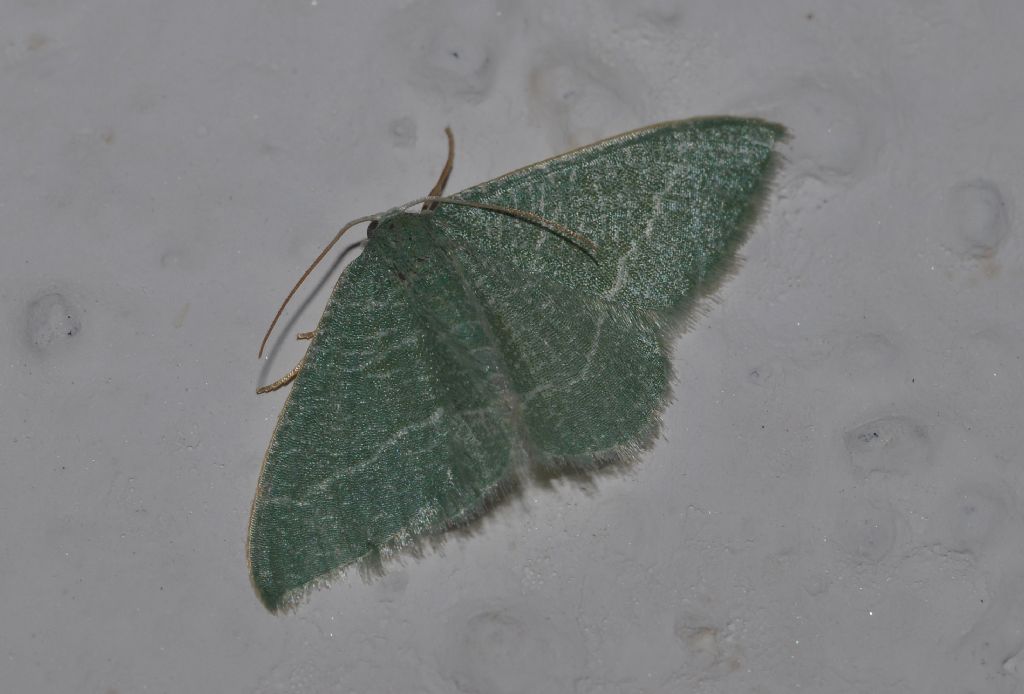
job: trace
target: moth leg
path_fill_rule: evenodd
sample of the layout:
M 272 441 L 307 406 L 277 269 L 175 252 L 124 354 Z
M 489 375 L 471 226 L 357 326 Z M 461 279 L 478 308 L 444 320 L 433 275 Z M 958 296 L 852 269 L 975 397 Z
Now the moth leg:
M 303 332 L 297 333 L 296 338 L 298 340 L 309 340 L 313 338 L 315 334 L 315 331 L 309 331 L 307 332 Z
M 304 364 L 304 357 L 295 367 L 284 376 L 272 383 L 258 388 L 256 394 L 265 394 L 276 390 L 292 382 L 297 376 L 301 370 Z

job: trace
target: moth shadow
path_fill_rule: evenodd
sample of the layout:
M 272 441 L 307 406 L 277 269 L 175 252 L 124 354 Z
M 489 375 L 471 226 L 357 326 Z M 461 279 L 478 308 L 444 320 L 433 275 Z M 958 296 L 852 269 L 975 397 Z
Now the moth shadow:
M 484 527 L 498 509 L 507 508 L 522 500 L 528 489 L 535 488 L 544 493 L 555 493 L 561 485 L 572 485 L 589 497 L 596 497 L 599 493 L 599 486 L 602 479 L 622 476 L 628 472 L 635 461 L 629 457 L 621 456 L 592 463 L 588 466 L 570 465 L 557 466 L 550 463 L 533 461 L 517 473 L 501 483 L 487 495 L 483 501 L 462 517 L 447 524 L 445 528 L 425 538 L 432 551 L 440 551 L 447 540 L 451 538 L 468 539 L 484 532 Z
M 547 493 L 554 493 L 561 482 L 574 485 L 588 496 L 597 496 L 600 479 L 624 474 L 635 461 L 626 457 L 615 457 L 586 468 L 574 465 L 558 467 L 535 461 L 527 464 L 491 489 L 480 502 L 457 518 L 448 520 L 444 525 L 417 537 L 405 537 L 400 541 L 389 543 L 362 557 L 354 566 L 363 581 L 370 583 L 385 576 L 391 568 L 405 566 L 407 562 L 423 558 L 428 552 L 444 556 L 446 546 L 449 542 L 469 539 L 485 533 L 487 523 L 495 520 L 495 511 L 508 508 L 522 500 L 527 489 L 533 487 Z M 337 573 L 342 574 L 346 568 L 340 568 Z

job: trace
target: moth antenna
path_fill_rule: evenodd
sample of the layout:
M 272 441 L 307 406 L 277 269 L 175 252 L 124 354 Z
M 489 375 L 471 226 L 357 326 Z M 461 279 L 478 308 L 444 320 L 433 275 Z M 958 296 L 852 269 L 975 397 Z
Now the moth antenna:
M 377 219 L 379 215 L 371 215 L 352 220 L 343 227 L 339 231 L 302 275 L 285 298 L 270 324 L 261 342 L 257 358 L 261 358 L 267 342 L 273 330 L 281 316 L 286 306 L 301 285 L 337 242 L 346 231 L 355 225 Z
M 431 190 L 428 194 L 427 198 L 438 197 L 442 195 L 453 168 L 454 158 L 454 139 L 453 134 L 450 128 L 446 126 L 444 130 L 447 137 L 448 147 L 447 160 L 437 181 Z M 423 204 L 422 211 L 430 211 L 436 208 L 438 203 L 428 199 Z
M 439 204 L 450 204 L 475 208 L 504 214 L 525 220 L 546 228 L 565 238 L 576 245 L 582 247 L 595 261 L 598 250 L 597 244 L 587 237 L 557 222 L 548 219 L 530 211 L 450 197 L 435 197 L 429 196 L 410 203 L 404 207 L 409 207 L 423 201 Z

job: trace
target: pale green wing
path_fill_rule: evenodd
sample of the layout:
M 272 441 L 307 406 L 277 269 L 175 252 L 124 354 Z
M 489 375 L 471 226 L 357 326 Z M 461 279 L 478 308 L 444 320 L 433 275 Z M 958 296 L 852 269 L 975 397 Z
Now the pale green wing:
M 376 561 L 380 555 L 475 512 L 525 457 L 501 368 L 496 368 L 494 349 L 479 320 L 476 304 L 460 283 L 444 280 L 449 275 L 436 249 L 424 244 L 424 235 L 413 234 L 397 261 L 388 246 L 371 242 L 338 282 L 281 415 L 265 459 L 251 515 L 248 550 L 252 580 L 267 608 L 276 610 L 317 579 L 357 560 Z M 411 264 L 424 262 L 437 270 L 413 283 Z
M 773 144 L 783 133 L 782 127 L 754 120 L 719 118 L 667 123 L 622 135 L 534 165 L 461 192 L 454 197 L 500 205 L 538 214 L 587 236 L 599 245 L 596 261 L 548 229 L 509 215 L 445 204 L 431 215 L 443 238 L 461 253 L 492 320 L 509 377 L 520 399 L 531 450 L 549 461 L 586 465 L 628 456 L 650 440 L 668 395 L 670 336 L 703 285 L 720 275 L 750 226 L 774 167 Z
M 686 307 L 697 286 L 715 278 L 728 261 L 752 221 L 773 171 L 773 146 L 785 133 L 781 126 L 758 120 L 720 117 L 670 122 L 634 131 L 549 159 L 457 193 L 453 197 L 505 206 L 536 213 L 584 235 L 598 244 L 597 265 L 588 265 L 579 250 L 545 229 L 516 218 L 454 205 L 442 205 L 432 214 L 446 233 L 514 267 L 545 275 L 567 286 L 630 306 L 665 314 Z
M 662 325 L 652 316 L 572 288 L 540 273 L 529 272 L 443 236 L 453 268 L 470 280 L 486 320 L 522 424 L 524 443 L 536 462 L 585 468 L 632 457 L 656 431 L 660 412 L 669 390 L 670 364 L 661 335 Z

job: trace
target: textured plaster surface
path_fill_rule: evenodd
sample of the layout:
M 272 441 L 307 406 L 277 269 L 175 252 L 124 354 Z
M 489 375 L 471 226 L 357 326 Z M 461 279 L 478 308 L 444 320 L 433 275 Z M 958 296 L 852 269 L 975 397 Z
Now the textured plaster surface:
M 0 677 L 11 692 L 740 692 L 1024 692 L 1024 256 L 1024 142 L 1017 133 L 1024 108 L 1024 4 L 1010 0 L 982 2 L 537 2 L 34 2 L 7 0 L 0 26 L 0 471 Z M 284 336 L 314 326 L 334 275 L 320 273 L 287 318 L 266 363 L 254 360 L 258 340 L 282 295 L 342 222 L 426 194 L 444 158 L 444 125 L 458 137 L 451 192 L 570 147 L 659 120 L 718 113 L 759 116 L 785 123 L 793 133 L 774 197 L 744 250 L 745 264 L 675 348 L 676 394 L 657 445 L 622 474 L 534 487 L 493 511 L 471 535 L 458 535 L 369 583 L 350 573 L 284 617 L 266 613 L 249 584 L 244 549 L 249 504 L 283 393 L 256 398 L 254 388 L 291 368 L 303 347 Z

